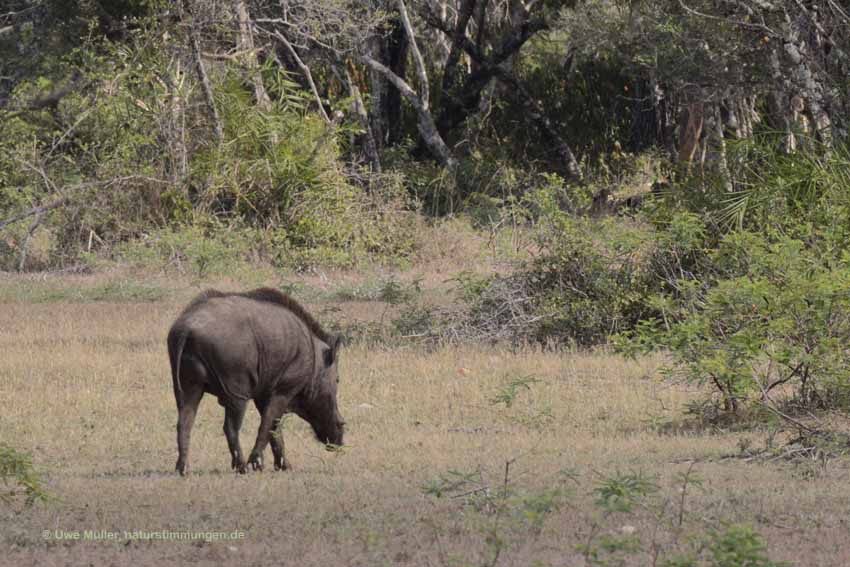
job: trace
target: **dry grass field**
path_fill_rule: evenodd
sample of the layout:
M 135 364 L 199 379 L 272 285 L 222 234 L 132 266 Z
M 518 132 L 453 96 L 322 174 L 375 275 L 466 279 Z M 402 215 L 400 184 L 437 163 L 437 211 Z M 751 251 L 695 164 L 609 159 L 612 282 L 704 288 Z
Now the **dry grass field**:
M 850 564 L 850 486 L 846 462 L 807 466 L 732 458 L 746 442 L 763 443 L 762 431 L 737 433 L 661 427 L 682 420 L 682 410 L 699 392 L 662 383 L 656 374 L 660 359 L 630 361 L 605 353 L 548 352 L 472 346 L 431 349 L 408 345 L 368 348 L 354 344 L 343 353 L 339 404 L 348 424 L 345 448 L 326 452 L 297 417 L 285 420 L 285 433 L 292 471 L 233 474 L 222 429 L 223 410 L 212 397 L 205 397 L 193 432 L 190 477 L 176 476 L 175 412 L 165 345 L 168 325 L 197 288 L 172 282 L 122 284 L 68 277 L 46 281 L 5 276 L 0 307 L 0 442 L 30 452 L 53 500 L 28 507 L 0 504 L 0 565 L 222 565 L 538 565 L 577 566 L 593 564 L 578 548 L 625 534 L 640 545 L 626 555 L 600 553 L 598 564 L 653 565 L 698 546 L 699 537 L 730 522 L 750 524 L 765 538 L 771 559 L 803 566 L 845 566 Z M 595 490 L 609 477 L 639 473 L 660 487 L 650 500 L 628 513 L 604 513 L 595 503 Z M 250 411 L 242 431 L 242 445 L 251 447 L 259 419 Z M 680 476 L 688 470 L 702 482 L 683 489 Z M 352 304 L 351 309 L 374 313 L 382 308 Z

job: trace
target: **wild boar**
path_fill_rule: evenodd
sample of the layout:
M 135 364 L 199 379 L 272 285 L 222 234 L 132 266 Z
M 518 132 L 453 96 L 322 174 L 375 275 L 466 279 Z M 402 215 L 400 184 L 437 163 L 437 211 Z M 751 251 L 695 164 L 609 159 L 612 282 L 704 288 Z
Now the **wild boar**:
M 214 395 L 225 409 L 224 431 L 232 458 L 231 467 L 243 474 L 249 465 L 255 470 L 263 470 L 263 449 L 271 442 L 275 470 L 288 469 L 282 436 L 273 435 L 284 413 L 293 412 L 309 423 L 319 441 L 328 445 L 342 445 L 344 423 L 337 404 L 339 337 L 328 333 L 291 297 L 274 289 L 261 288 L 242 293 L 224 293 L 210 289 L 196 297 L 177 318 L 169 331 L 167 340 L 174 392 L 178 410 L 177 434 L 178 454 L 176 470 L 185 477 L 189 468 L 188 456 L 191 431 L 198 407 L 205 392 Z M 246 464 L 239 441 L 239 433 L 248 401 L 252 399 L 261 416 L 261 422 L 255 443 Z

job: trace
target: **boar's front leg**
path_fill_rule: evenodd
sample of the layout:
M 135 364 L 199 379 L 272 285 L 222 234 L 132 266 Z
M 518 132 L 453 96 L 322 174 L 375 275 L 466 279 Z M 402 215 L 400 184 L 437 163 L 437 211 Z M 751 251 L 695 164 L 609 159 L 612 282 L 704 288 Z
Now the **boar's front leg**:
M 261 421 L 256 441 L 254 447 L 251 452 L 248 462 L 254 470 L 263 470 L 262 454 L 266 446 L 270 442 L 272 429 L 276 427 L 279 422 L 289 403 L 289 398 L 278 394 L 274 394 L 268 399 L 264 409 L 261 412 Z
M 274 466 L 275 470 L 288 470 L 290 467 L 285 457 L 285 447 L 283 437 L 283 432 L 280 428 L 280 419 L 273 424 L 270 442 L 274 458 Z M 262 417 L 269 402 L 268 398 L 254 399 L 255 406 Z
M 224 433 L 226 437 L 231 456 L 231 465 L 232 469 L 240 473 L 248 472 L 243 455 L 239 439 L 239 432 L 241 428 L 246 408 L 246 402 L 242 400 L 223 402 L 225 409 Z

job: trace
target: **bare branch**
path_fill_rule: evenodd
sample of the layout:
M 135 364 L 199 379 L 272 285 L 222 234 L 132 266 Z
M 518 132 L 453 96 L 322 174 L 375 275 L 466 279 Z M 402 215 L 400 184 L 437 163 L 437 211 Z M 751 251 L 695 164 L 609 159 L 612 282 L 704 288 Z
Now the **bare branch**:
M 67 204 L 69 200 L 67 197 L 62 197 L 48 204 L 32 208 L 0 222 L 0 229 L 2 229 L 9 225 L 27 218 L 34 215 L 42 215 L 46 212 L 63 206 Z
M 417 70 L 420 87 L 420 100 L 426 110 L 430 107 L 429 99 L 429 86 L 427 72 L 422 55 L 419 49 L 412 26 L 410 22 L 406 7 L 403 0 L 398 0 L 398 5 L 402 23 L 410 41 L 410 47 Z
M 250 55 L 256 55 L 264 51 L 263 46 L 231 53 L 222 53 L 202 52 L 202 56 L 207 59 L 229 61 L 236 63 L 241 63 L 243 57 Z
M 2 118 L 6 119 L 10 119 L 24 113 L 39 111 L 46 108 L 56 108 L 61 100 L 68 95 L 72 93 L 86 88 L 92 82 L 88 81 L 82 83 L 76 75 L 65 83 L 46 95 L 38 97 L 23 103 Z
M 421 103 L 417 94 L 410 86 L 410 85 L 390 69 L 368 55 L 361 55 L 360 60 L 371 68 L 385 76 L 401 93 L 418 111 L 422 108 Z

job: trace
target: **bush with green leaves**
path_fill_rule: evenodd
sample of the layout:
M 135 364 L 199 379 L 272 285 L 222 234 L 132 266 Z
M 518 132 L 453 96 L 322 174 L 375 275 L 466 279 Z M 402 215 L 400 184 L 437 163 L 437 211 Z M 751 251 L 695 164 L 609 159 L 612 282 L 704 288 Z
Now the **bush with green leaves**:
M 835 245 L 845 247 L 850 243 L 850 196 L 850 145 L 825 145 L 812 139 L 805 140 L 807 145 L 792 153 L 781 151 L 781 141 L 775 133 L 767 133 L 750 140 L 738 141 L 730 145 L 729 158 L 730 168 L 735 190 L 732 194 L 723 194 L 717 184 L 706 188 L 713 203 L 712 208 L 719 226 L 726 229 L 746 230 L 772 235 L 783 234 L 804 239 L 833 240 Z
M 797 239 L 786 237 L 772 241 L 761 235 L 748 232 L 733 232 L 724 238 L 710 256 L 713 274 L 677 280 L 677 294 L 656 295 L 653 303 L 662 316 L 643 321 L 632 331 L 623 332 L 617 343 L 626 351 L 669 350 L 675 364 L 666 370 L 670 376 L 683 376 L 691 382 L 712 384 L 721 396 L 726 409 L 733 410 L 746 401 L 768 401 L 777 387 L 793 394 L 794 401 L 810 407 L 847 407 L 850 403 L 850 362 L 845 352 L 850 341 L 850 255 L 843 253 L 838 257 L 831 257 Z
M 592 345 L 605 342 L 610 334 L 629 328 L 648 313 L 645 298 L 655 283 L 650 277 L 647 260 L 652 249 L 652 229 L 629 219 L 614 218 L 594 219 L 580 218 L 562 209 L 562 188 L 552 183 L 527 195 L 522 202 L 528 216 L 534 223 L 532 230 L 538 252 L 512 275 L 483 279 L 462 275 L 458 281 L 461 298 L 467 303 L 466 313 L 452 325 L 452 334 L 471 338 L 528 342 Z

